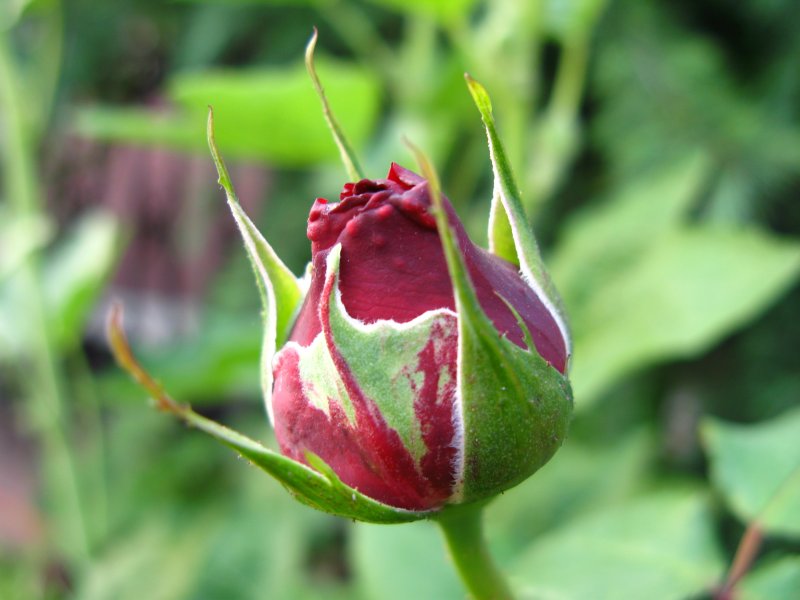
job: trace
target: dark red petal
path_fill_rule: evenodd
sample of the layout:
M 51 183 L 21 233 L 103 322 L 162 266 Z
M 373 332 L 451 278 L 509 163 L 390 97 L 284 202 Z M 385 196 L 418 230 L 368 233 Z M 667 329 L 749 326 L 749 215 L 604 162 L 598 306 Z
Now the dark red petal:
M 392 163 L 388 174 L 387 179 L 402 185 L 406 189 L 412 188 L 425 181 L 421 176 L 401 166 L 396 163 Z
M 338 242 L 342 242 L 341 288 L 345 307 L 352 316 L 366 322 L 388 319 L 406 322 L 429 310 L 440 308 L 455 309 L 451 283 L 434 220 L 429 211 L 430 201 L 427 185 L 421 177 L 393 163 L 387 179 L 374 182 L 363 180 L 346 189 L 365 192 L 347 198 L 336 204 L 314 203 L 309 220 L 308 235 L 312 242 L 314 277 L 306 302 L 312 308 L 302 309 L 293 338 L 306 345 L 320 329 L 312 309 L 319 302 L 317 278 L 324 278 L 324 261 L 316 258 Z M 514 266 L 472 244 L 448 200 L 444 197 L 444 202 L 466 262 L 480 304 L 499 332 L 524 348 L 524 337 L 513 314 L 498 294 L 513 305 L 530 329 L 537 350 L 550 364 L 563 373 L 567 364 L 566 343 L 555 320 L 541 300 L 523 280 Z
M 342 243 L 341 290 L 344 304 L 350 315 L 367 323 L 387 318 L 400 322 L 409 321 L 427 311 L 442 308 L 455 309 L 452 287 L 438 233 L 435 229 L 427 226 L 428 212 L 419 212 L 419 204 L 407 202 L 408 206 L 401 204 L 416 192 L 427 194 L 427 186 L 423 185 L 405 194 L 400 203 L 390 202 L 353 216 L 337 240 Z M 558 325 L 543 303 L 523 280 L 514 266 L 470 243 L 460 223 L 454 223 L 462 251 L 481 306 L 499 332 L 520 346 L 524 346 L 524 337 L 513 314 L 498 295 L 502 296 L 520 313 L 530 330 L 538 352 L 561 373 L 566 369 L 566 347 Z M 456 218 L 450 207 L 451 221 Z

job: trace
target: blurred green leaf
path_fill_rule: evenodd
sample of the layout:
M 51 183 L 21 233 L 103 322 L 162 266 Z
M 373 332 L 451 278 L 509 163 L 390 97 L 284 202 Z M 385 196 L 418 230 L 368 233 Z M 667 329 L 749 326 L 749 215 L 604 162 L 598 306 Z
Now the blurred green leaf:
M 675 489 L 659 492 L 575 519 L 552 533 L 536 540 L 512 568 L 512 578 L 524 598 L 568 600 L 634 598 L 646 598 L 653 600 L 693 597 L 711 588 L 722 574 L 723 566 L 705 496 L 702 492 Z
M 43 283 L 48 312 L 48 319 L 59 343 L 67 345 L 76 343 L 82 333 L 87 319 L 117 258 L 120 243 L 120 230 L 118 221 L 108 213 L 94 212 L 85 215 L 71 227 L 64 239 L 49 251 L 43 274 Z
M 205 437 L 187 434 L 186 430 L 153 411 L 117 406 L 109 408 L 108 458 L 110 505 L 114 515 L 110 537 L 103 545 L 87 579 L 77 587 L 102 598 L 150 597 L 162 587 L 174 587 L 173 579 L 191 578 L 177 597 L 187 600 L 263 600 L 266 589 L 270 599 L 285 600 L 328 597 L 316 583 L 332 584 L 329 579 L 322 582 L 310 580 L 308 567 L 309 553 L 338 521 L 327 515 L 300 506 L 278 483 L 254 475 L 253 470 L 227 453 L 216 453 Z M 185 565 L 189 572 L 162 572 L 157 565 L 169 562 L 193 540 L 198 554 Z M 259 408 L 238 412 L 237 424 L 256 434 L 266 432 L 266 420 Z
M 588 510 L 618 502 L 638 492 L 648 479 L 654 458 L 655 446 L 653 436 L 644 431 L 636 431 L 614 444 L 599 448 L 573 439 L 568 440 L 551 461 L 526 482 L 502 494 L 486 508 L 487 533 L 493 552 L 501 559 L 505 557 L 511 558 L 544 532 L 567 522 Z
M 771 560 L 768 564 L 760 566 L 745 576 L 736 587 L 736 600 L 773 600 L 779 598 L 787 598 L 800 589 L 800 556 L 792 556 Z
M 229 401 L 231 396 L 257 397 L 261 395 L 259 380 L 259 358 L 261 351 L 261 322 L 255 308 L 251 317 L 213 314 L 203 321 L 195 336 L 169 345 L 142 349 L 140 353 L 143 364 L 158 373 L 159 379 L 176 397 L 200 404 L 217 404 Z M 98 382 L 102 395 L 115 404 L 141 401 L 142 391 L 122 372 L 115 369 L 98 376 Z
M 598 45 L 595 75 L 592 81 L 601 100 L 601 109 L 593 123 L 594 132 L 612 169 L 630 174 L 665 157 L 678 157 L 692 149 L 703 148 L 726 164 L 734 164 L 747 170 L 751 182 L 775 185 L 786 175 L 794 176 L 800 164 L 800 130 L 791 112 L 777 110 L 753 79 L 742 79 L 744 57 L 750 60 L 751 49 L 734 58 L 729 54 L 732 48 L 714 36 L 681 23 L 680 12 L 668 3 L 621 0 L 613 3 L 612 15 Z M 765 69 L 761 76 L 777 82 L 786 98 L 795 93 L 788 79 Z M 784 18 L 792 22 L 797 18 L 788 9 Z M 757 27 L 751 17 L 744 17 L 748 27 Z M 762 198 L 754 197 L 750 202 L 757 203 Z
M 46 218 L 36 215 L 15 216 L 0 204 L 0 283 L 21 265 L 30 254 L 39 249 L 48 242 L 52 234 L 52 225 Z
M 475 0 L 438 0 L 434 1 L 426 0 L 368 0 L 373 4 L 380 5 L 400 12 L 404 14 L 417 14 L 431 17 L 444 22 L 449 22 L 456 21 L 468 18 L 471 10 L 475 3 Z
M 746 523 L 756 520 L 767 532 L 784 535 L 800 536 L 800 442 L 800 408 L 772 420 L 754 425 L 740 425 L 707 418 L 702 427 L 703 439 L 711 460 L 711 478 L 736 516 Z
M 174 0 L 172 1 L 195 4 L 212 4 L 245 5 L 254 5 L 293 6 L 298 6 L 315 5 L 333 2 L 336 0 Z
M 140 109 L 102 107 L 84 108 L 79 112 L 75 126 L 81 134 L 98 139 L 163 145 L 192 150 L 206 149 L 205 130 L 208 106 L 213 105 L 216 115 L 216 138 L 222 152 L 228 156 L 261 159 L 276 165 L 292 167 L 311 165 L 324 160 L 338 159 L 338 152 L 325 123 L 320 106 L 304 66 L 300 64 L 292 67 L 254 70 L 221 70 L 177 75 L 169 81 L 167 94 L 180 110 L 166 115 Z M 372 131 L 377 115 L 380 89 L 378 80 L 364 69 L 319 58 L 317 67 L 328 98 L 350 140 L 357 146 L 362 145 Z
M 336 522 L 331 517 L 299 506 L 281 487 L 243 471 L 232 490 L 238 496 L 233 500 L 228 496 L 224 506 L 217 504 L 214 508 L 224 519 L 212 533 L 207 545 L 208 551 L 203 567 L 197 574 L 193 593 L 186 597 L 198 600 L 226 600 L 243 599 L 260 600 L 267 596 L 272 600 L 297 600 L 305 590 L 315 590 L 307 596 L 313 598 L 323 597 L 322 591 L 308 576 L 308 556 L 316 538 L 321 537 Z M 204 522 L 198 518 L 196 526 L 203 526 Z
M 278 486 L 274 486 L 274 493 L 256 494 L 240 487 L 234 488 L 238 496 L 234 501 L 223 504 L 211 501 L 214 497 L 206 495 L 198 500 L 203 509 L 185 507 L 180 517 L 164 511 L 138 518 L 136 528 L 109 545 L 79 584 L 75 597 L 79 600 L 120 600 L 146 598 L 161 600 L 261 600 L 268 589 L 270 600 L 296 600 L 305 589 L 313 587 L 303 580 L 305 556 L 312 532 L 322 524 L 321 519 L 309 518 Z M 307 597 L 321 597 L 318 590 Z
M 576 306 L 587 301 L 615 272 L 636 261 L 643 250 L 661 236 L 677 227 L 695 200 L 706 177 L 710 166 L 708 159 L 700 153 L 694 153 L 649 171 L 631 180 L 608 200 L 600 204 L 591 205 L 568 220 L 561 241 L 548 261 L 554 279 L 568 307 Z
M 544 17 L 547 30 L 552 35 L 560 39 L 570 38 L 577 34 L 586 34 L 591 30 L 604 7 L 607 0 L 545 0 L 544 5 Z
M 192 587 L 195 574 L 201 566 L 201 561 L 205 553 L 209 526 L 177 530 L 162 513 L 162 519 L 150 517 L 146 526 L 120 539 L 118 543 L 109 549 L 79 584 L 75 597 L 81 600 L 104 600 L 111 598 L 118 600 L 137 600 L 143 598 L 155 600 L 181 600 L 186 598 Z M 168 553 L 156 550 L 165 548 L 171 549 Z
M 177 111 L 161 112 L 139 108 L 128 108 L 105 106 L 94 106 L 80 108 L 75 118 L 75 127 L 81 135 L 100 140 L 141 144 L 163 145 L 179 149 L 198 151 L 206 145 L 204 132 L 205 120 L 194 114 L 193 118 Z
M 571 378 L 578 408 L 589 405 L 607 386 L 626 373 L 661 360 L 696 355 L 762 311 L 794 281 L 800 271 L 800 243 L 779 239 L 754 229 L 739 228 L 686 227 L 666 234 L 637 256 L 631 266 L 609 275 L 583 304 L 568 306 L 575 334 L 574 367 Z
M 0 30 L 9 29 L 17 23 L 25 9 L 34 0 L 5 0 L 0 7 Z
M 77 221 L 54 246 L 46 250 L 41 271 L 47 321 L 56 344 L 61 348 L 74 344 L 82 333 L 90 312 L 116 259 L 119 245 L 119 223 L 107 213 L 94 212 L 86 215 Z M 12 276 L 0 288 L 0 359 L 23 355 L 30 350 L 32 332 L 26 288 L 21 278 Z M 34 234 L 39 225 L 26 232 Z
M 358 524 L 354 526 L 351 554 L 357 585 L 367 598 L 386 600 L 407 600 L 413 598 L 462 598 L 465 592 L 447 557 L 443 539 L 432 522 L 418 522 L 395 527 Z
M 36 563 L 30 556 L 24 556 L 22 552 L 3 550 L 0 554 L 0 598 L 33 598 L 42 596 L 40 576 Z

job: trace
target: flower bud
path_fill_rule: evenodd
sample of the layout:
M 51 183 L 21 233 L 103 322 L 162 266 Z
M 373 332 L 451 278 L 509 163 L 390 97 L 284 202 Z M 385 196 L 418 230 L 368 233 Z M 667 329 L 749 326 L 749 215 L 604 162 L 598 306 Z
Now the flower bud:
M 393 163 L 387 178 L 346 184 L 336 204 L 318 198 L 310 212 L 307 232 L 313 248 L 309 287 L 286 344 L 272 360 L 273 390 L 267 404 L 282 453 L 303 463 L 311 453 L 325 462 L 343 483 L 388 506 L 415 511 L 437 510 L 445 505 L 483 500 L 522 481 L 546 462 L 563 441 L 573 404 L 564 374 L 570 357 L 564 323 L 540 287 L 523 277 L 518 266 L 472 244 L 447 198 L 440 200 L 479 312 L 487 318 L 488 330 L 459 308 L 457 289 L 443 246 L 428 181 Z

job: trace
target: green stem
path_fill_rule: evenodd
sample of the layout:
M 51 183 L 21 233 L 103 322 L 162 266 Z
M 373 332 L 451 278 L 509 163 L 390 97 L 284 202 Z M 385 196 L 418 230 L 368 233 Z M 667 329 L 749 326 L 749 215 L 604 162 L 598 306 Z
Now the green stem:
M 26 405 L 41 439 L 45 471 L 53 488 L 51 497 L 59 504 L 61 518 L 57 520 L 61 529 L 69 532 L 71 544 L 69 550 L 76 561 L 88 559 L 90 543 L 81 497 L 77 466 L 69 438 L 65 403 L 63 399 L 64 377 L 47 320 L 47 313 L 41 279 L 40 257 L 35 254 L 28 258 L 20 273 L 26 300 L 26 314 L 19 316 L 29 323 L 31 333 L 30 366 L 22 383 L 31 401 Z M 11 207 L 19 216 L 42 213 L 43 204 L 36 174 L 34 144 L 31 121 L 25 114 L 26 101 L 23 92 L 22 79 L 17 69 L 9 40 L 4 31 L 0 30 L 0 116 L 5 135 L 0 151 L 3 163 L 4 197 Z
M 513 600 L 513 595 L 505 577 L 495 564 L 486 545 L 482 527 L 483 504 L 453 507 L 444 510 L 435 518 L 442 530 L 450 553 L 463 583 L 474 600 Z
M 562 182 L 563 177 L 575 154 L 578 137 L 578 119 L 581 100 L 586 80 L 589 45 L 589 31 L 576 33 L 565 41 L 554 84 L 554 89 L 546 109 L 536 124 L 539 138 L 534 147 L 529 162 L 525 187 L 527 192 L 526 211 L 530 217 L 534 217 Z
M 589 33 L 584 34 L 575 34 L 566 41 L 563 48 L 549 108 L 550 111 L 563 113 L 571 118 L 575 117 L 579 109 L 585 83 L 589 54 Z
M 395 62 L 394 53 L 391 47 L 376 28 L 373 20 L 363 13 L 361 7 L 348 1 L 341 1 L 334 4 L 324 1 L 315 5 L 330 26 L 338 35 L 342 43 L 346 44 L 357 58 L 367 64 L 371 65 L 373 71 L 380 77 L 385 77 L 388 82 L 391 78 L 391 71 Z M 354 30 L 359 35 L 354 35 Z
M 40 206 L 30 141 L 26 125 L 25 104 L 20 90 L 21 84 L 5 32 L 0 29 L 0 105 L 5 137 L 0 150 L 4 164 L 3 174 L 6 200 L 19 215 L 26 215 L 39 212 Z

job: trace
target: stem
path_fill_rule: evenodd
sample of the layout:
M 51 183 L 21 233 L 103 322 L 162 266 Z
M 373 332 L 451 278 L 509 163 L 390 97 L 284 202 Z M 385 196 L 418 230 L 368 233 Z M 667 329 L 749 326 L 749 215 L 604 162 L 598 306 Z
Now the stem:
M 483 533 L 483 503 L 474 505 L 450 507 L 444 510 L 435 518 L 442 530 L 450 553 L 463 583 L 474 600 L 514 600 L 511 590 L 504 576 L 495 564 L 488 550 Z
M 83 561 L 89 557 L 90 541 L 81 496 L 76 462 L 69 438 L 67 423 L 67 406 L 63 399 L 64 379 L 51 331 L 47 322 L 47 313 L 41 279 L 40 257 L 36 253 L 27 259 L 20 272 L 20 279 L 24 289 L 27 313 L 19 317 L 27 320 L 31 329 L 30 366 L 21 382 L 30 399 L 26 406 L 42 443 L 45 472 L 51 486 L 52 498 L 59 504 L 60 512 L 54 520 L 61 529 L 56 535 L 69 536 L 70 545 L 69 550 L 74 560 Z M 0 114 L 5 137 L 0 151 L 3 169 L 4 198 L 19 216 L 42 213 L 42 196 L 38 185 L 34 155 L 35 145 L 30 123 L 25 114 L 26 101 L 23 95 L 22 80 L 17 70 L 9 40 L 4 31 L 0 30 Z
M 374 23 L 362 10 L 360 6 L 344 0 L 335 4 L 326 1 L 317 3 L 316 7 L 331 27 L 338 35 L 341 42 L 348 46 L 355 56 L 365 63 L 370 65 L 376 75 L 390 81 L 392 76 L 391 71 L 395 62 L 394 53 L 392 48 L 376 28 Z
M 575 154 L 578 137 L 578 115 L 586 79 L 589 47 L 589 30 L 572 35 L 564 42 L 553 91 L 547 107 L 537 123 L 538 138 L 531 155 L 527 172 L 526 188 L 528 195 L 525 208 L 530 218 L 535 216 L 560 184 Z
M 352 147 L 349 143 L 330 106 L 314 65 L 314 52 L 318 36 L 317 28 L 313 29 L 313 34 L 308 43 L 305 54 L 305 62 L 307 70 L 317 94 L 322 104 L 324 117 L 333 136 L 343 162 L 351 181 L 357 181 L 366 177 L 361 168 Z
M 565 42 L 554 85 L 554 89 L 549 108 L 550 111 L 560 112 L 574 118 L 579 109 L 585 83 L 589 54 L 589 43 L 588 34 L 575 34 Z
M 753 521 L 748 526 L 742 538 L 738 547 L 730 570 L 724 584 L 713 596 L 714 600 L 731 600 L 734 596 L 734 589 L 739 580 L 744 576 L 755 559 L 761 546 L 763 535 L 763 531 L 757 521 Z
M 792 493 L 800 480 L 800 464 L 798 464 L 783 481 L 761 511 L 759 516 L 749 523 L 741 539 L 728 574 L 724 583 L 713 595 L 714 600 L 730 600 L 734 598 L 736 586 L 752 565 L 758 555 L 764 536 L 764 524 L 768 519 L 772 510 L 783 503 L 788 495 Z

